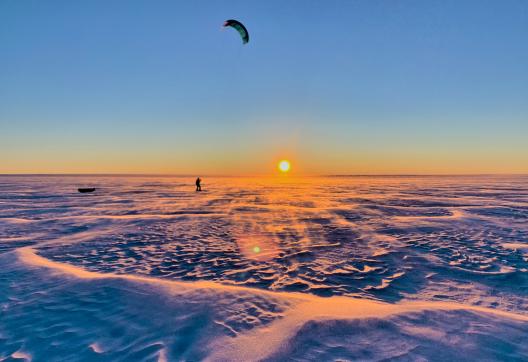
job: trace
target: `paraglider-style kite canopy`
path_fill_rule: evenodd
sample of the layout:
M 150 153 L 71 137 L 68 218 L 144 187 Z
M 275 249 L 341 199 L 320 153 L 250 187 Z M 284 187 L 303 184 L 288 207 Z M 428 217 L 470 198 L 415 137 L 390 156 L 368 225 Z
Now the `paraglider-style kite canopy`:
M 243 24 L 236 20 L 230 19 L 231 20 L 226 20 L 224 24 L 224 27 L 231 27 L 237 30 L 241 37 L 244 44 L 248 43 L 249 39 L 249 34 L 246 28 Z

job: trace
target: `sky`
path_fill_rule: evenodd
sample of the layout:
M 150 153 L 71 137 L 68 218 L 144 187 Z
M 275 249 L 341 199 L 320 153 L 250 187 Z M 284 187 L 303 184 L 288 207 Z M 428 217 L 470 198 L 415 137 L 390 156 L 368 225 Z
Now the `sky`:
M 524 0 L 386 0 L 342 0 L 316 1 L 304 0 L 230 1 L 0 0 L 0 173 L 163 173 L 186 174 L 267 174 L 275 172 L 278 160 L 290 159 L 293 174 L 413 174 L 528 173 L 528 2 Z M 239 19 L 249 30 L 250 42 L 244 46 L 235 29 L 221 29 L 225 19 Z

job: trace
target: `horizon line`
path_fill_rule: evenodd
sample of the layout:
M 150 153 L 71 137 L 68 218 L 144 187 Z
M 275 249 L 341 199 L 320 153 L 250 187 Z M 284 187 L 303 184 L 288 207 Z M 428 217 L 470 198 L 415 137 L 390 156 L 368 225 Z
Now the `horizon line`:
M 471 176 L 528 176 L 528 173 L 422 173 L 370 173 L 330 174 L 320 174 L 316 173 L 312 174 L 228 174 L 196 174 L 184 173 L 180 174 L 176 173 L 92 173 L 31 173 L 0 173 L 0 176 L 73 176 L 77 177 L 86 176 L 101 176 L 130 177 L 194 177 L 198 176 L 203 177 L 428 177 Z

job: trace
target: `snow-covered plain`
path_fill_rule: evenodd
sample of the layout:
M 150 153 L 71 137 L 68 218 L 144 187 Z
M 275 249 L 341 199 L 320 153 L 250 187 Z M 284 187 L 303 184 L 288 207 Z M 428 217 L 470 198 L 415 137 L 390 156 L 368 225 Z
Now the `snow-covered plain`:
M 204 178 L 204 192 L 194 192 L 192 177 L 0 176 L 0 361 L 192 361 L 419 360 L 443 361 L 528 360 L 528 176 L 421 177 Z M 76 188 L 87 186 L 98 188 L 94 194 L 79 194 Z

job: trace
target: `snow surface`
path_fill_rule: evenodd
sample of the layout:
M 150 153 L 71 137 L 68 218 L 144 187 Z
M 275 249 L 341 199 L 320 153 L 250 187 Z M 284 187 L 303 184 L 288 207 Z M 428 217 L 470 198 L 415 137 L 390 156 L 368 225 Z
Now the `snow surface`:
M 0 176 L 0 361 L 176 361 L 390 360 L 472 361 L 479 360 L 528 361 L 528 178 L 520 176 L 486 177 L 329 177 L 283 178 L 204 178 L 204 192 L 194 192 L 193 177 Z M 78 194 L 77 187 L 96 186 L 94 194 Z

